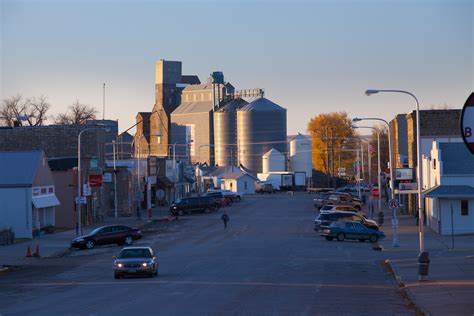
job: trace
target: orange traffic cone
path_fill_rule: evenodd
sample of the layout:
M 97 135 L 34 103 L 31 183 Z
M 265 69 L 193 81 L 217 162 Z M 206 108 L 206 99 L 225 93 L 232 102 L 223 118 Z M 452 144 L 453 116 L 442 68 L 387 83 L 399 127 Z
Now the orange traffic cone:
M 39 244 L 37 244 L 36 251 L 33 255 L 35 257 L 39 257 L 37 258 L 41 257 L 40 252 Z
M 32 257 L 31 249 L 30 245 L 28 245 L 26 257 Z

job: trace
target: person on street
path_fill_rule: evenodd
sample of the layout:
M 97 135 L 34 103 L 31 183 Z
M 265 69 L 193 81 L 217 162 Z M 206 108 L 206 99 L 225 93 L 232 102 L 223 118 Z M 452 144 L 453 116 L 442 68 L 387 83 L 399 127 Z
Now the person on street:
M 378 214 L 378 220 L 379 226 L 382 226 L 384 222 L 384 215 L 383 211 L 380 211 Z
M 224 227 L 226 230 L 227 226 L 227 222 L 229 221 L 229 217 L 226 212 L 225 210 L 224 213 L 221 218 L 221 219 L 224 223 Z

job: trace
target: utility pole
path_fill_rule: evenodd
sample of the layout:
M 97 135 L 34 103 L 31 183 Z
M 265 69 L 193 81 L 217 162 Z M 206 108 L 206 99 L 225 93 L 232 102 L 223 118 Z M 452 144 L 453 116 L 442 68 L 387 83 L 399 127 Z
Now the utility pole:
M 118 210 L 117 187 L 116 168 L 116 141 L 114 140 L 112 141 L 113 149 L 113 160 L 114 178 L 114 217 L 117 218 L 118 216 Z
M 325 139 L 326 143 L 326 162 L 327 180 L 327 186 L 329 189 L 330 185 L 330 179 L 329 162 L 329 142 L 328 133 L 328 129 L 326 126 L 326 135 Z
M 105 120 L 105 89 L 106 85 L 107 84 L 103 83 L 103 120 Z

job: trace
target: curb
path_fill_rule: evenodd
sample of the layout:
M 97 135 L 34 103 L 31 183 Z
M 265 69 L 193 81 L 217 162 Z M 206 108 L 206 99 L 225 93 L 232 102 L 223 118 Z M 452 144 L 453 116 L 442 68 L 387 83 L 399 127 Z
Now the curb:
M 417 304 L 414 296 L 410 289 L 406 288 L 400 275 L 397 269 L 390 259 L 388 259 L 383 262 L 383 265 L 387 271 L 391 274 L 397 284 L 399 291 L 401 291 L 406 297 L 406 298 L 409 302 L 409 306 L 412 307 L 417 315 L 429 315 L 431 314 Z
M 7 266 L 8 267 L 3 266 L 1 267 L 0 268 L 0 275 L 3 274 L 4 274 L 10 271 L 11 269 Z

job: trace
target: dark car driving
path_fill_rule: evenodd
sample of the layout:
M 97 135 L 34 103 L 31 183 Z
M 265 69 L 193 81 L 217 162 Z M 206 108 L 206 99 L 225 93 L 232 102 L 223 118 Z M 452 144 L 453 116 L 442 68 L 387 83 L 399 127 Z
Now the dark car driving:
M 339 241 L 343 241 L 346 239 L 353 239 L 358 240 L 362 242 L 368 240 L 374 243 L 381 239 L 385 237 L 384 233 L 378 230 L 370 229 L 358 222 L 334 222 L 328 227 L 323 229 L 321 235 L 325 237 L 329 242 L 335 238 Z
M 339 221 L 355 221 L 360 223 L 369 228 L 373 229 L 378 230 L 379 228 L 376 222 L 372 220 L 366 218 L 362 215 L 354 212 L 340 211 L 330 211 L 328 212 L 321 212 L 319 216 L 315 219 L 314 224 L 314 230 L 317 232 L 321 230 L 330 226 L 332 222 Z
M 174 203 L 170 207 L 170 213 L 175 216 L 182 216 L 186 213 L 191 213 L 197 211 L 208 213 L 212 211 L 216 211 L 220 205 L 218 201 L 214 198 L 209 196 L 202 196 L 200 197 L 195 197 L 183 198 L 179 199 Z
M 116 279 L 126 275 L 147 275 L 152 277 L 158 274 L 158 261 L 157 257 L 153 254 L 153 250 L 149 247 L 127 247 L 122 249 L 118 256 L 114 259 L 114 275 Z
M 110 244 L 125 245 L 129 245 L 133 244 L 134 240 L 142 238 L 142 232 L 138 229 L 120 225 L 115 225 L 111 226 L 105 226 L 94 229 L 90 234 L 74 238 L 71 242 L 71 248 L 87 249 L 91 249 L 98 245 L 106 245 Z

